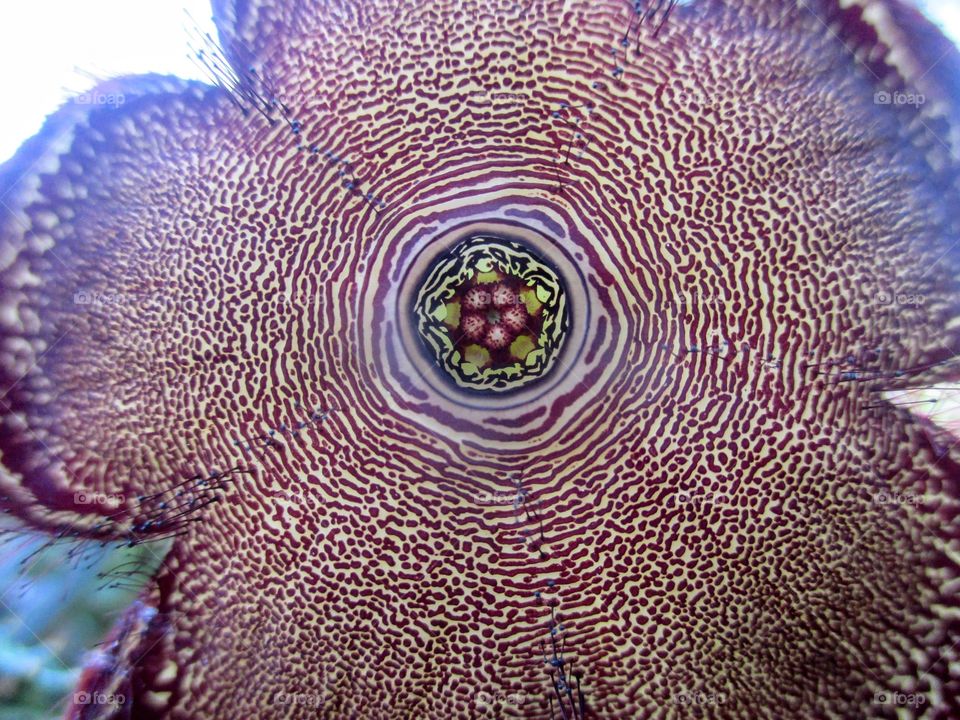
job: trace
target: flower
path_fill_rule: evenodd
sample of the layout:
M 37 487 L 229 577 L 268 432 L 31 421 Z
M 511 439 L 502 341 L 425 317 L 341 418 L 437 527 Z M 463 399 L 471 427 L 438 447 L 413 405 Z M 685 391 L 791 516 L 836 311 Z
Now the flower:
M 627 3 L 604 0 L 471 2 L 216 0 L 223 56 L 205 50 L 212 86 L 154 77 L 120 80 L 94 90 L 125 101 L 66 105 L 0 174 L 0 503 L 34 526 L 69 539 L 172 545 L 80 693 L 124 695 L 124 713 L 172 718 L 306 717 L 317 708 L 271 701 L 278 697 L 315 698 L 332 717 L 460 718 L 474 713 L 477 692 L 523 697 L 514 714 L 615 717 L 655 716 L 676 693 L 678 676 L 693 677 L 719 717 L 871 715 L 863 680 L 953 689 L 960 681 L 956 665 L 945 662 L 954 635 L 957 517 L 960 457 L 934 453 L 925 429 L 882 400 L 880 389 L 952 376 L 960 343 L 957 240 L 958 54 L 918 14 L 893 1 Z M 937 504 L 874 503 L 877 485 L 936 496 Z M 874 102 L 884 85 L 926 99 L 922 104 Z M 880 289 L 925 298 L 922 304 L 876 303 Z M 522 501 L 510 507 L 475 500 L 511 488 Z M 679 292 L 718 300 L 666 310 Z M 679 489 L 725 503 L 669 503 Z M 949 714 L 951 700 L 930 696 L 930 714 Z M 113 503 L 75 503 L 78 496 L 115 498 Z

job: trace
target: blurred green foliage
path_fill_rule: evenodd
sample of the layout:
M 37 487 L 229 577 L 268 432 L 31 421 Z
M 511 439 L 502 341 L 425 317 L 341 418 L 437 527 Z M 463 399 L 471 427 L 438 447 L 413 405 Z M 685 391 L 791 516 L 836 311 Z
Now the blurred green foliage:
M 112 625 L 135 597 L 149 575 L 158 567 L 166 547 L 149 544 L 131 547 L 91 542 L 59 541 L 19 528 L 10 521 L 0 523 L 0 618 L 0 720 L 47 720 L 61 717 L 80 673 L 85 654 L 102 641 Z

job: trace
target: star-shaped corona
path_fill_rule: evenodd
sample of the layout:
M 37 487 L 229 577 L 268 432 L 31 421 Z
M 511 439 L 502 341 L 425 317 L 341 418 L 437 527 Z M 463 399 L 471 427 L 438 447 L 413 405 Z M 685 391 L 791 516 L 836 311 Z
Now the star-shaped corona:
M 569 322 L 564 285 L 557 273 L 522 244 L 498 238 L 476 237 L 465 241 L 437 260 L 424 279 L 414 307 L 419 332 L 429 358 L 442 366 L 456 385 L 465 389 L 501 391 L 519 388 L 547 373 L 557 360 L 563 345 Z

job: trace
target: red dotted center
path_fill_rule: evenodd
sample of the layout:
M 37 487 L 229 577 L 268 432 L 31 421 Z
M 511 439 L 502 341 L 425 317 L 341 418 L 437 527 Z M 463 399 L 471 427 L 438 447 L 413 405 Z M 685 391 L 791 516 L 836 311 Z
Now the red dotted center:
M 515 290 L 506 282 L 478 285 L 467 290 L 463 297 L 459 329 L 466 337 L 490 351 L 501 350 L 509 346 L 526 327 L 528 318 L 526 307 Z

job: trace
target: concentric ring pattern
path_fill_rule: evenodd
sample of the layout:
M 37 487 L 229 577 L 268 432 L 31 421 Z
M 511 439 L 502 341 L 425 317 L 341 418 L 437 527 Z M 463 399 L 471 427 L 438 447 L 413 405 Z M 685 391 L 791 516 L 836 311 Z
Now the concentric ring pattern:
M 546 194 L 538 203 L 533 188 L 527 188 L 528 201 L 513 188 L 476 190 L 458 185 L 457 193 L 469 193 L 471 208 L 460 199 L 452 201 L 456 211 L 445 218 L 443 200 L 420 211 L 406 212 L 396 228 L 387 226 L 392 241 L 377 257 L 367 277 L 378 283 L 379 293 L 361 296 L 360 308 L 370 308 L 373 317 L 363 319 L 358 326 L 371 329 L 363 349 L 374 359 L 382 384 L 390 389 L 398 412 L 430 428 L 439 429 L 438 421 L 447 425 L 465 441 L 481 442 L 489 447 L 551 442 L 551 436 L 585 411 L 622 360 L 627 328 L 609 309 L 625 299 L 597 279 L 604 271 L 600 258 L 595 258 L 596 269 L 585 261 L 583 233 L 593 234 L 594 228 L 578 223 L 570 227 L 571 216 L 561 214 Z M 470 395 L 445 383 L 443 369 L 424 359 L 419 336 L 408 310 L 433 262 L 479 232 L 518 238 L 557 268 L 564 283 L 571 320 L 553 370 L 541 380 L 505 395 Z M 442 187 L 426 190 L 434 197 L 444 197 Z
M 226 51 L 243 77 L 253 56 L 258 86 L 290 110 L 285 122 L 243 117 L 220 89 L 169 91 L 55 120 L 75 123 L 10 196 L 18 211 L 2 224 L 3 380 L 25 376 L 5 401 L 2 482 L 35 503 L 87 521 L 107 511 L 67 502 L 81 488 L 124 494 L 116 522 L 136 525 L 139 498 L 176 490 L 197 473 L 241 467 L 244 479 L 180 534 L 156 584 L 158 641 L 136 662 L 139 707 L 166 718 L 415 718 L 861 717 L 872 713 L 876 691 L 922 692 L 928 706 L 956 713 L 955 613 L 957 464 L 917 425 L 878 401 L 871 383 L 943 375 L 956 334 L 954 185 L 934 136 L 940 105 L 909 109 L 874 102 L 880 81 L 911 86 L 909 55 L 886 55 L 880 39 L 894 37 L 890 2 L 697 1 L 640 18 L 633 2 L 557 0 L 482 2 L 223 2 L 216 3 Z M 475 238 L 502 238 L 548 265 L 562 286 L 567 324 L 551 365 L 531 381 L 497 392 L 459 386 L 425 349 L 414 309 L 437 264 Z M 147 290 L 176 295 L 178 303 L 77 303 L 79 290 L 137 299 Z M 892 307 L 874 299 L 893 287 L 927 298 L 923 307 Z M 880 493 L 925 499 L 896 505 L 876 500 Z M 501 312 L 492 298 L 476 300 L 474 311 Z

